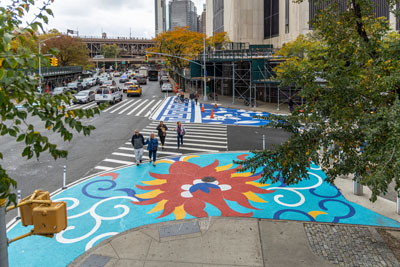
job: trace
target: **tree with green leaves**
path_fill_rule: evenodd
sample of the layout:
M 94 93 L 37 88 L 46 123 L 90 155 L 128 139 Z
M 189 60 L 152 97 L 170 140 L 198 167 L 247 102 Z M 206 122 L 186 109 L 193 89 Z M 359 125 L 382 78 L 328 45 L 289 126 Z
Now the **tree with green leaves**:
M 333 184 L 337 176 L 353 174 L 358 181 L 372 189 L 371 201 L 375 201 L 378 195 L 387 193 L 388 185 L 394 181 L 396 190 L 400 189 L 400 103 L 399 99 L 400 77 L 400 34 L 391 32 L 386 18 L 376 18 L 372 6 L 373 0 L 350 0 L 346 10 L 340 11 L 336 1 L 331 1 L 325 9 L 320 11 L 313 22 L 314 30 L 309 37 L 300 36 L 296 41 L 285 45 L 279 53 L 287 58 L 277 69 L 277 78 L 283 87 L 294 87 L 300 89 L 300 95 L 306 102 L 287 117 L 272 116 L 273 122 L 271 126 L 288 130 L 292 135 L 289 140 L 272 150 L 255 152 L 255 156 L 239 163 L 245 164 L 243 170 L 255 171 L 260 166 L 264 171 L 262 182 L 281 180 L 288 184 L 295 184 L 308 177 L 308 169 L 311 161 L 321 166 L 327 176 L 326 181 Z M 396 0 L 385 1 L 395 13 Z
M 0 135 L 13 137 L 16 142 L 25 142 L 25 147 L 22 152 L 22 157 L 29 159 L 39 157 L 42 153 L 49 152 L 54 159 L 67 158 L 68 152 L 60 149 L 46 137 L 46 132 L 51 131 L 56 133 L 67 142 L 73 138 L 73 132 L 82 133 L 87 137 L 95 128 L 91 125 L 84 125 L 80 119 L 89 118 L 100 113 L 102 106 L 85 110 L 78 109 L 68 110 L 66 103 L 71 103 L 73 96 L 69 93 L 56 96 L 45 94 L 37 94 L 36 89 L 38 81 L 33 71 L 38 68 L 38 55 L 24 48 L 25 43 L 32 39 L 37 43 L 37 30 L 43 30 L 43 25 L 48 22 L 48 16 L 54 15 L 49 7 L 52 1 L 45 2 L 35 16 L 34 20 L 23 27 L 24 16 L 34 7 L 35 1 L 31 0 L 16 0 L 5 7 L 0 7 L 0 112 Z M 2 202 L 7 201 L 7 205 L 16 201 L 16 196 L 10 191 L 17 186 L 16 181 L 7 175 L 6 167 L 0 166 L 0 207 Z M 36 126 L 30 123 L 32 117 L 39 118 L 45 127 Z M 47 65 L 49 60 L 42 55 L 39 55 Z M 4 156 L 0 148 L 0 159 Z M 16 106 L 22 105 L 23 109 Z
M 120 56 L 121 51 L 120 48 L 115 44 L 111 44 L 113 45 L 102 45 L 100 50 L 100 54 L 104 56 L 106 58 L 116 58 Z

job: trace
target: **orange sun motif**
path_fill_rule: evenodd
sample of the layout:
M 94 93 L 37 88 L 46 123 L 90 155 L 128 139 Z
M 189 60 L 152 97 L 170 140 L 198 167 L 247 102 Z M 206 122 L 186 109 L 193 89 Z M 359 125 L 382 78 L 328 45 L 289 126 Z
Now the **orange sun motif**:
M 252 173 L 239 173 L 235 172 L 242 167 L 231 168 L 233 164 L 219 167 L 219 161 L 215 160 L 211 165 L 201 167 L 195 164 L 187 162 L 188 157 L 185 161 L 177 161 L 172 163 L 167 174 L 149 173 L 155 180 L 142 182 L 147 186 L 136 185 L 139 189 L 151 191 L 136 196 L 146 200 L 139 202 L 134 202 L 135 205 L 156 205 L 149 213 L 163 211 L 158 218 L 167 216 L 173 213 L 177 219 L 184 219 L 187 213 L 195 217 L 205 217 L 209 216 L 204 210 L 207 203 L 215 207 L 221 212 L 221 216 L 244 216 L 251 217 L 254 213 L 241 213 L 234 210 L 228 205 L 227 200 L 236 202 L 240 205 L 248 209 L 259 210 L 251 205 L 249 201 L 263 203 L 267 202 L 255 194 L 266 194 L 276 192 L 271 190 L 265 190 L 260 187 L 270 186 L 266 184 L 261 184 L 253 181 L 260 179 L 261 175 L 252 176 Z M 247 155 L 238 155 L 238 159 L 243 160 Z

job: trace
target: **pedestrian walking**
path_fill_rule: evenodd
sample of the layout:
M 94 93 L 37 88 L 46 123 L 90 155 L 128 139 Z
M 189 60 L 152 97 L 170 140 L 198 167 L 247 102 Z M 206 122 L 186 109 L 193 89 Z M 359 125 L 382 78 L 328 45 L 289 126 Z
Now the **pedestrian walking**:
M 140 163 L 142 163 L 143 151 L 143 147 L 145 144 L 143 135 L 139 133 L 139 129 L 138 131 L 136 128 L 135 133 L 132 137 L 131 142 L 134 148 L 134 152 L 137 166 L 139 166 Z
M 294 103 L 292 97 L 289 97 L 288 102 L 289 111 L 292 113 L 294 110 Z
M 183 137 L 186 133 L 186 131 L 184 127 L 179 120 L 177 123 L 177 129 L 176 127 L 177 135 L 177 147 L 179 150 L 180 146 L 183 146 Z
M 157 153 L 158 147 L 158 139 L 156 138 L 155 137 L 154 133 L 151 133 L 149 138 L 147 139 L 145 143 L 147 146 L 147 147 L 149 154 L 149 158 L 150 162 L 153 162 L 153 166 L 156 166 L 155 162 L 156 162 Z
M 199 96 L 197 90 L 194 95 L 194 97 L 196 105 L 197 106 Z
M 157 127 L 158 135 L 160 139 L 162 147 L 162 149 L 164 149 L 165 139 L 166 139 L 168 127 L 165 125 L 163 121 L 160 121 L 160 123 Z

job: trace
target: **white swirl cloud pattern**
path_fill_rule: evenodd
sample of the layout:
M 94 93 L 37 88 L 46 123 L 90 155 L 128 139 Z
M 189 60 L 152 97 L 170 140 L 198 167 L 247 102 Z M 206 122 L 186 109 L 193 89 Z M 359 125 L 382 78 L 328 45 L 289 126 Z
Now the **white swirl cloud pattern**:
M 68 220 L 76 219 L 88 214 L 95 220 L 95 225 L 90 231 L 83 235 L 75 238 L 65 238 L 64 235 L 68 232 L 75 230 L 75 226 L 68 226 L 66 230 L 56 235 L 57 242 L 65 244 L 70 244 L 79 242 L 93 236 L 97 232 L 101 225 L 103 221 L 108 221 L 117 220 L 122 218 L 129 214 L 130 209 L 127 205 L 119 204 L 114 206 L 115 209 L 122 209 L 121 213 L 115 216 L 108 217 L 100 215 L 96 213 L 96 209 L 101 205 L 107 202 L 115 200 L 121 200 L 121 199 L 135 202 L 139 202 L 137 198 L 126 196 L 115 196 L 100 201 L 95 204 L 87 210 L 79 214 L 68 217 Z M 99 235 L 92 238 L 87 244 L 85 248 L 87 250 L 91 248 L 95 242 L 105 237 L 114 235 L 119 233 L 115 232 L 109 233 L 103 233 Z M 73 202 L 72 206 L 67 209 L 70 210 L 76 208 L 79 204 L 79 200 L 72 198 L 61 198 L 56 201 L 71 201 Z
M 292 192 L 296 194 L 301 198 L 298 202 L 292 204 L 283 202 L 280 199 L 284 198 L 285 196 L 281 194 L 277 195 L 274 196 L 274 201 L 279 204 L 283 206 L 290 207 L 298 207 L 305 203 L 305 198 L 303 194 L 298 191 L 299 190 L 307 190 L 311 189 L 316 188 L 322 185 L 323 181 L 323 179 L 318 175 L 314 173 L 308 172 L 309 175 L 311 175 L 315 176 L 318 180 L 318 181 L 315 185 L 307 187 L 272 187 L 267 189 L 270 190 L 283 190 Z

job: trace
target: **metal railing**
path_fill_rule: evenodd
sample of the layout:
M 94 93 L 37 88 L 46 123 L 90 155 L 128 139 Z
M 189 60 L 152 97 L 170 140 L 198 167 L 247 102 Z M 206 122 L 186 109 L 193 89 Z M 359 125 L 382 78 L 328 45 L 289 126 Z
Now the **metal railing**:
M 52 76 L 65 75 L 67 74 L 80 73 L 83 71 L 83 67 L 81 66 L 68 66 L 66 67 L 42 67 L 41 71 L 43 77 Z M 37 74 L 38 74 L 38 70 L 33 71 Z
M 259 59 L 263 58 L 267 59 L 276 58 L 278 57 L 274 55 L 276 50 L 272 49 L 264 50 L 258 50 L 247 49 L 243 50 L 226 50 L 212 51 L 208 52 L 205 56 L 206 60 L 213 60 L 217 59 L 228 60 L 252 59 Z M 199 60 L 203 62 L 203 54 L 199 54 Z

